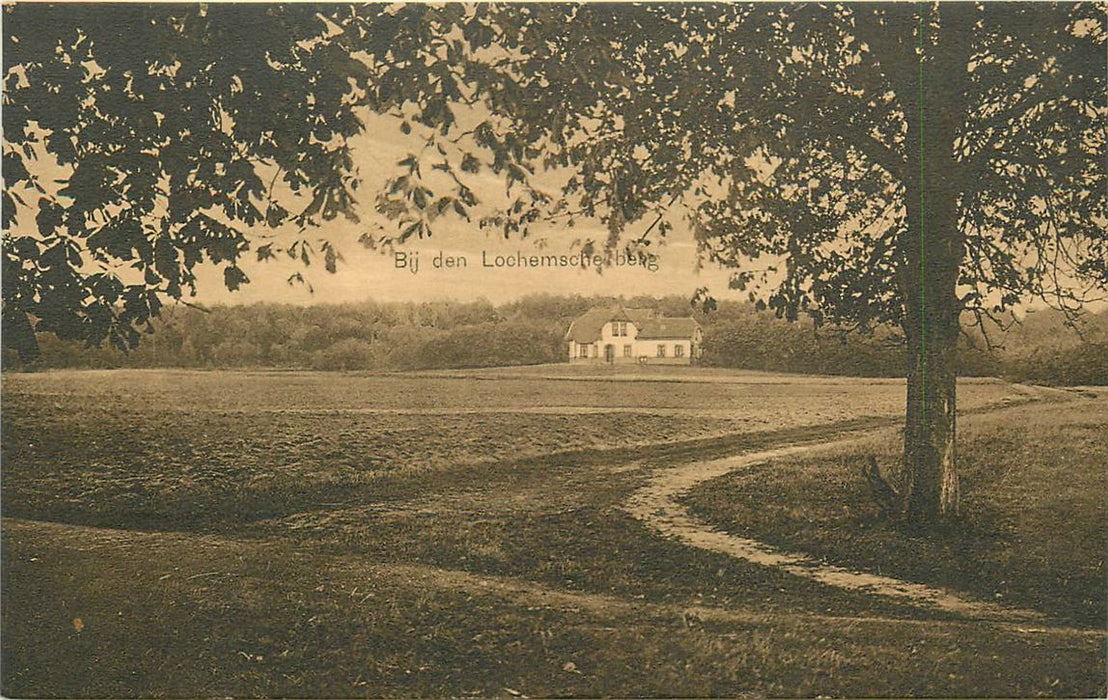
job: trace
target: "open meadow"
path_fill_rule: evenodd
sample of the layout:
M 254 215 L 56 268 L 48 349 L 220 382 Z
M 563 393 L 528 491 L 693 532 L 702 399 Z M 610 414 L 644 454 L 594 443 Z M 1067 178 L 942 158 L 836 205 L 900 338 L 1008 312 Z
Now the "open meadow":
M 374 696 L 1104 695 L 1104 541 L 1108 541 L 1102 434 L 1108 429 L 1108 398 L 973 379 L 960 384 L 967 520 L 941 544 L 897 532 L 866 499 L 860 467 L 863 452 L 892 461 L 904 403 L 904 382 L 682 369 L 608 373 L 548 367 L 386 374 L 286 372 L 70 371 L 3 376 L 3 695 L 8 696 Z M 681 496 L 682 507 L 712 527 L 863 571 L 877 571 L 998 605 L 998 616 L 982 617 L 823 582 L 662 535 L 627 505 L 651 479 L 697 462 L 862 433 L 877 435 L 860 447 L 766 462 L 701 483 Z M 1040 615 L 1033 624 L 1006 619 L 1008 605 Z

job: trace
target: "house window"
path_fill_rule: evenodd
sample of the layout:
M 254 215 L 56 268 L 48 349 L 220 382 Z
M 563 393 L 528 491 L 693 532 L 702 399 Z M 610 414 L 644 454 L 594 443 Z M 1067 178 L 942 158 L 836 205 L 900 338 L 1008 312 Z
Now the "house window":
M 623 355 L 625 358 L 629 358 L 633 356 L 632 351 L 632 344 L 625 344 L 623 347 Z
M 612 327 L 612 335 L 617 337 L 620 336 L 627 336 L 627 326 L 626 322 L 613 321 L 611 325 Z
M 612 322 L 612 336 L 621 336 L 620 327 L 620 322 Z
M 684 349 L 683 345 L 677 344 L 674 347 L 674 357 L 684 357 Z
M 579 344 L 579 358 L 588 358 L 588 348 L 589 348 L 588 344 Z
M 666 346 L 660 343 L 657 347 L 657 357 L 662 358 L 666 357 Z

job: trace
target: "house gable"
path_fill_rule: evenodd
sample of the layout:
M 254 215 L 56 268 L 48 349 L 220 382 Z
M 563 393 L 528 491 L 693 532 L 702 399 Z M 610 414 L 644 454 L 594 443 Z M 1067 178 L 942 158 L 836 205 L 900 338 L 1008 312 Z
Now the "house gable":
M 570 361 L 653 362 L 686 364 L 699 355 L 699 345 L 702 333 L 699 325 L 694 318 L 660 317 L 652 309 L 629 309 L 621 305 L 593 308 L 572 322 L 565 336 L 569 344 Z
M 590 310 L 572 322 L 565 336 L 565 340 L 581 343 L 592 343 L 600 339 L 604 325 L 611 321 L 614 310 L 610 308 L 596 308 Z

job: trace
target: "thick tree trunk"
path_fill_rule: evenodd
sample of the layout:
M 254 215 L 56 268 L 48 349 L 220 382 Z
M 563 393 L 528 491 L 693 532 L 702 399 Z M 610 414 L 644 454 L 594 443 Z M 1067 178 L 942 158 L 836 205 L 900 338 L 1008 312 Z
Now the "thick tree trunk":
M 953 362 L 953 343 L 943 337 L 941 330 L 929 327 L 942 322 L 929 321 L 910 332 L 909 346 L 913 362 L 908 372 L 906 417 L 901 486 L 903 516 L 909 521 L 926 524 L 958 513 L 959 495 L 956 456 L 956 372 Z
M 957 218 L 957 191 L 950 185 L 956 165 L 950 157 L 951 143 L 939 129 L 933 129 L 927 142 L 935 144 L 934 153 L 925 152 L 921 165 L 921 179 L 917 191 L 920 200 L 909 207 L 909 231 L 902 280 L 906 287 L 904 328 L 908 347 L 907 400 L 901 487 L 903 517 L 923 525 L 958 513 L 958 481 L 956 469 L 956 369 L 953 358 L 959 332 L 960 304 L 956 294 L 957 277 L 964 253 Z M 924 126 L 939 126 L 934 119 L 925 121 Z
M 956 465 L 956 369 L 953 356 L 958 337 L 961 305 L 956 292 L 958 277 L 965 253 L 959 219 L 960 165 L 955 155 L 956 129 L 964 117 L 960 82 L 952 77 L 965 74 L 966 49 L 954 11 L 943 14 L 937 49 L 926 62 L 919 64 L 915 94 L 908 99 L 909 155 L 905 182 L 908 228 L 900 243 L 901 255 L 900 285 L 904 306 L 903 326 L 907 337 L 910 362 L 907 377 L 907 401 L 903 459 L 900 482 L 903 518 L 924 526 L 958 513 L 959 493 Z M 925 44 L 930 42 L 925 24 L 921 24 Z
M 910 236 L 902 279 L 906 286 L 904 327 L 910 360 L 907 376 L 907 402 L 900 490 L 904 517 L 912 522 L 928 523 L 956 514 L 958 510 L 958 481 L 956 469 L 956 372 L 954 354 L 959 332 L 960 304 L 956 295 L 957 276 L 963 255 L 961 238 L 958 232 L 956 194 L 948 188 L 949 178 L 941 175 L 941 163 L 923 161 L 924 182 L 921 188 L 922 206 L 908 216 Z M 945 161 L 937 153 L 933 161 Z

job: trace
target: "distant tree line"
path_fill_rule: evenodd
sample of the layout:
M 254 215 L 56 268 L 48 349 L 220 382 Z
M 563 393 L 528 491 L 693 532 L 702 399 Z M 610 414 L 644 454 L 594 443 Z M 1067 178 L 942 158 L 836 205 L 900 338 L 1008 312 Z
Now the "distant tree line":
M 722 305 L 705 326 L 704 364 L 755 370 L 877 377 L 905 376 L 906 369 L 902 335 L 892 327 L 881 327 L 868 335 L 828 326 L 817 331 L 810 322 L 785 323 L 770 313 L 758 312 L 748 305 Z M 960 376 L 990 376 L 1054 385 L 1108 385 L 1108 311 L 1084 316 L 1076 328 L 1067 324 L 1064 314 L 1047 309 L 1027 313 L 1018 324 L 991 332 L 987 338 L 975 329 L 966 332 L 955 348 L 955 360 Z
M 166 309 L 137 349 L 125 354 L 111 347 L 91 348 L 44 333 L 39 337 L 42 356 L 32 363 L 22 363 L 14 353 L 4 355 L 5 369 L 88 368 L 266 368 L 385 371 L 523 365 L 567 361 L 564 334 L 573 319 L 590 308 L 619 300 L 613 297 L 534 295 L 496 307 L 489 302 L 370 302 L 300 306 L 272 304 L 216 306 L 206 310 L 181 306 Z M 809 321 L 787 322 L 745 303 L 723 302 L 710 314 L 691 307 L 686 297 L 674 296 L 623 299 L 626 306 L 653 308 L 663 315 L 696 317 L 704 327 L 703 365 L 765 371 L 879 377 L 904 376 L 906 369 L 901 335 L 891 327 L 864 334 L 837 327 L 815 328 Z M 963 337 L 956 352 L 962 376 L 993 376 L 1058 385 L 1108 384 L 1108 311 L 1088 315 L 1078 330 L 1067 327 L 1060 313 L 1039 311 L 1027 314 L 1020 324 L 986 339 L 978 333 Z

